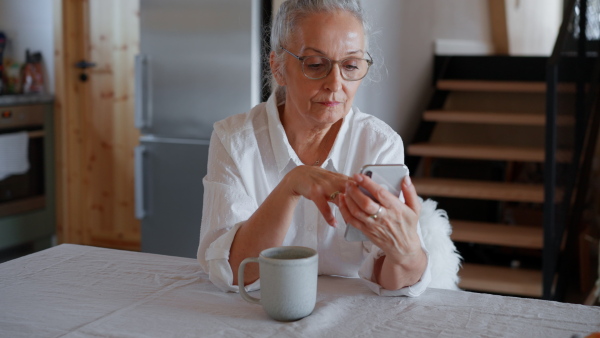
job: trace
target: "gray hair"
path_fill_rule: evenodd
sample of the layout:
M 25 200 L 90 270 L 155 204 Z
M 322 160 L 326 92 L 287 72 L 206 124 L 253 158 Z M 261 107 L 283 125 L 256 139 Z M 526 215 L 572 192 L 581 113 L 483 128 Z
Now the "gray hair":
M 288 0 L 282 3 L 273 21 L 271 30 L 270 45 L 271 51 L 275 52 L 275 59 L 282 64 L 284 59 L 284 51 L 280 48 L 289 44 L 294 31 L 296 31 L 300 20 L 311 14 L 320 13 L 330 13 L 338 11 L 347 11 L 361 22 L 365 36 L 365 45 L 368 50 L 368 34 L 370 30 L 370 26 L 358 0 Z M 278 103 L 285 101 L 285 87 L 279 86 L 275 80 L 273 75 L 271 75 L 271 91 L 276 93 Z

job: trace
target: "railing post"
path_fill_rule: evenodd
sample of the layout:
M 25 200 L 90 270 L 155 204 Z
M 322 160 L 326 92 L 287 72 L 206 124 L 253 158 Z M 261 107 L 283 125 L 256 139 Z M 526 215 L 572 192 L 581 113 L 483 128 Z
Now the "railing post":
M 557 100 L 556 91 L 558 75 L 558 63 L 549 64 L 547 71 L 546 115 L 545 156 L 544 181 L 544 213 L 543 217 L 544 231 L 543 262 L 542 261 L 543 277 L 543 299 L 552 299 L 551 291 L 556 267 L 555 230 L 555 204 L 556 172 L 556 161 L 557 135 L 556 118 Z
M 581 153 L 585 134 L 586 127 L 588 122 L 585 110 L 585 98 L 586 96 L 585 83 L 587 51 L 587 15 L 588 11 L 587 0 L 579 0 L 580 15 L 578 16 L 579 20 L 579 34 L 577 51 L 578 65 L 576 73 L 576 119 L 575 146 L 575 152 L 578 160 Z M 579 165 L 579 164 L 578 162 L 576 169 Z

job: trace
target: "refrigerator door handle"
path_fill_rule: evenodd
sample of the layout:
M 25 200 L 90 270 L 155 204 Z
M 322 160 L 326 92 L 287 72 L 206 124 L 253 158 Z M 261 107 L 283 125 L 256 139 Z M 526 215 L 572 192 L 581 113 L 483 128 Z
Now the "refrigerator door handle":
M 140 145 L 135 148 L 134 154 L 135 168 L 134 178 L 135 182 L 135 217 L 140 220 L 144 218 L 146 214 L 144 198 L 144 175 L 143 177 L 144 169 L 144 156 L 146 152 L 146 148 L 144 145 Z
M 151 94 L 149 64 L 149 59 L 147 55 L 142 54 L 138 54 L 135 58 L 135 128 L 142 129 L 150 126 L 149 118 L 151 114 Z

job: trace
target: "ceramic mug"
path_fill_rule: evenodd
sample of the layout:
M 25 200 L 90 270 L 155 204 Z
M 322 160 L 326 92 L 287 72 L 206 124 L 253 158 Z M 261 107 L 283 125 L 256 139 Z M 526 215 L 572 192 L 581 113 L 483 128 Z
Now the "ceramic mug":
M 238 272 L 238 283 L 241 297 L 250 303 L 261 304 L 269 316 L 276 320 L 283 321 L 294 321 L 310 315 L 315 307 L 317 288 L 318 262 L 318 254 L 314 249 L 297 246 L 284 246 L 266 249 L 262 251 L 258 258 L 247 258 L 240 264 Z M 244 273 L 245 265 L 252 262 L 259 263 L 259 268 L 261 291 L 261 299 L 249 296 L 244 287 Z

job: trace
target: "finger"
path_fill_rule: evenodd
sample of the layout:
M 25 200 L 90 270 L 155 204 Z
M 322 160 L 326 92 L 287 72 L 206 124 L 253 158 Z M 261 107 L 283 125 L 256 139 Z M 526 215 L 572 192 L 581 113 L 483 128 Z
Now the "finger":
M 336 190 L 327 197 L 328 198 L 328 202 L 332 203 L 337 206 L 340 207 L 340 195 L 346 193 L 346 182 L 348 182 L 348 180 L 346 180 L 337 185 L 337 190 Z
M 369 223 L 364 221 L 365 219 L 369 220 L 368 215 L 363 213 L 364 216 L 358 218 L 353 215 L 348 206 L 349 203 L 352 203 L 346 194 L 341 197 L 342 208 L 340 208 L 344 217 L 345 222 L 349 225 L 353 226 L 364 234 L 369 240 L 379 247 L 384 247 L 380 245 L 382 244 L 381 239 L 386 236 L 382 233 L 382 229 L 380 229 L 374 224 Z
M 353 181 L 353 178 L 349 176 L 331 171 L 322 168 L 310 167 L 325 174 L 326 176 L 326 181 L 333 182 L 335 183 L 333 185 L 340 187 L 338 188 L 343 188 L 346 182 L 349 181 Z
M 339 208 L 341 212 L 345 222 L 353 226 L 359 230 L 363 231 L 365 227 L 364 223 L 355 217 L 353 216 L 348 207 L 347 202 L 348 198 L 344 195 L 339 195 L 340 201 L 340 206 Z
M 398 196 L 395 196 L 391 193 L 385 188 L 378 184 L 369 177 L 365 175 L 361 174 L 355 174 L 354 177 L 358 184 L 370 193 L 377 201 L 380 204 L 386 208 L 390 208 L 397 204 Z
M 332 193 L 329 197 L 329 201 L 339 206 L 339 200 L 338 195 L 346 193 L 346 189 L 348 182 L 354 182 L 353 178 L 347 176 L 342 174 L 332 173 L 336 175 L 335 180 L 331 180 L 334 182 L 333 187 L 334 191 Z M 333 199 L 330 197 L 334 197 Z
M 357 188 L 351 186 L 347 188 L 347 194 L 345 194 L 345 201 L 349 211 L 352 216 L 357 219 L 361 221 L 361 223 L 365 223 L 369 216 L 368 211 L 365 210 L 358 205 L 353 198 L 349 197 L 349 193 L 355 193 L 357 191 L 362 194 Z M 369 203 L 376 203 L 369 199 Z
M 340 190 L 336 190 L 336 191 L 332 193 L 329 197 L 329 198 L 328 202 L 332 203 L 338 206 L 339 208 L 339 196 L 342 192 Z
M 410 178 L 411 177 L 407 175 L 403 180 L 402 185 L 402 190 L 405 200 L 405 204 L 410 208 L 418 215 L 420 215 L 421 204 L 415 188 Z
M 315 199 L 313 201 L 323 216 L 327 223 L 333 227 L 337 227 L 337 223 L 335 217 L 331 208 L 325 199 Z
M 354 202 L 354 204 L 366 214 L 372 214 L 376 212 L 379 208 L 379 204 L 373 200 L 362 191 L 358 187 L 356 184 L 351 183 L 346 185 L 346 197 Z

